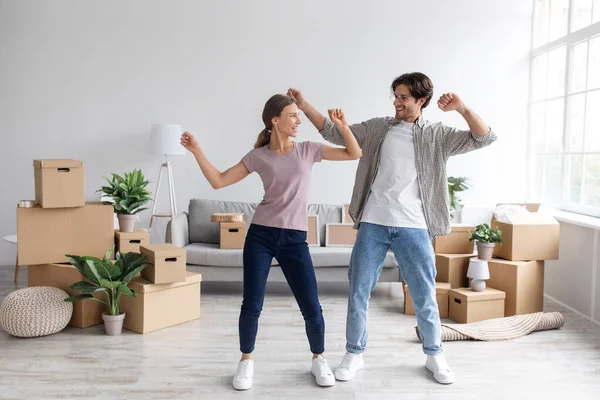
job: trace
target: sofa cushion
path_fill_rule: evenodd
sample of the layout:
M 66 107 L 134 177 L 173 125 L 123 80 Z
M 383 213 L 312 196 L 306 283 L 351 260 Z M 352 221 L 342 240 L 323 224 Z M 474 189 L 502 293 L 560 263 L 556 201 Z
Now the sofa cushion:
M 218 244 L 198 243 L 193 243 L 185 247 L 186 251 L 187 264 L 209 266 L 236 267 L 242 267 L 243 263 L 243 249 L 220 249 Z M 350 261 L 352 247 L 309 247 L 310 254 L 315 268 L 325 267 L 348 266 Z M 392 252 L 388 252 L 384 262 L 384 267 L 396 267 L 397 263 Z M 270 265 L 278 265 L 275 257 Z
M 187 264 L 209 266 L 236 267 L 242 267 L 243 263 L 243 249 L 220 249 L 218 244 L 200 243 L 192 243 L 185 247 L 186 253 Z M 274 258 L 271 265 L 275 265 L 277 264 Z
M 244 213 L 244 221 L 249 225 L 252 219 L 258 203 L 253 203 L 226 201 L 199 199 L 191 199 L 189 205 L 188 215 L 189 227 L 189 239 L 190 243 L 204 243 L 219 244 L 220 240 L 219 223 L 211 222 L 211 216 L 215 213 Z M 210 264 L 200 264 L 203 265 L 212 265 Z
M 352 251 L 352 247 L 310 247 L 311 257 L 315 268 L 323 267 L 344 266 L 349 266 Z M 392 252 L 388 252 L 384 261 L 384 267 L 398 267 L 394 256 Z

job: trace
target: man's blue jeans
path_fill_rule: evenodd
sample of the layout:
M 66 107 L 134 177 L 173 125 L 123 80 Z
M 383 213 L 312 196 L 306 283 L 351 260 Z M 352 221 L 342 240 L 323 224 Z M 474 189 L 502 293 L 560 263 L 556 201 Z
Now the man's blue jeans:
M 435 279 L 436 275 L 435 257 L 428 230 L 423 229 L 392 227 L 362 222 L 359 227 L 350 262 L 349 275 L 350 290 L 349 294 L 346 333 L 346 350 L 351 353 L 362 353 L 367 345 L 368 333 L 368 321 L 367 317 L 368 305 L 371 293 L 378 281 L 388 249 L 392 248 L 403 277 L 409 288 L 414 305 L 424 353 L 434 355 L 442 352 L 440 317 L 436 297 Z

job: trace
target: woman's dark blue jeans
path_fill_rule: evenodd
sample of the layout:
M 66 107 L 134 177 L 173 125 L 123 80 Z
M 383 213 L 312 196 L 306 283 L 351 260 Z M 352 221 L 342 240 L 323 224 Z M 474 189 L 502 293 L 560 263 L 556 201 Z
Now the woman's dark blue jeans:
M 306 231 L 277 228 L 251 224 L 247 233 L 243 253 L 244 290 L 239 323 L 240 349 L 242 353 L 253 353 L 258 329 L 258 321 L 263 305 L 267 279 L 273 257 L 277 260 L 304 317 L 306 332 L 310 346 L 310 351 L 315 354 L 320 354 L 324 352 L 324 336 L 325 326 L 321 308 L 318 297 L 316 277 L 312 261 L 306 241 Z

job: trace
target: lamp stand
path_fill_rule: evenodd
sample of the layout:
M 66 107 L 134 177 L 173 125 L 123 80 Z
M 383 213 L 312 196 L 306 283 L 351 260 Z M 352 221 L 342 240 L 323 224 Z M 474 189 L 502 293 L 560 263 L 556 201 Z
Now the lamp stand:
M 159 173 L 155 194 L 154 203 L 150 220 L 148 232 L 151 233 L 153 224 L 154 218 L 173 218 L 177 215 L 177 211 L 175 194 L 173 177 L 171 164 L 168 159 L 168 155 L 165 153 L 165 162 L 162 163 Z M 157 214 L 156 211 L 159 195 L 160 186 L 161 184 L 163 171 L 165 171 L 168 183 L 169 192 L 170 208 L 170 213 L 161 213 Z M 163 240 L 161 235 L 161 241 Z

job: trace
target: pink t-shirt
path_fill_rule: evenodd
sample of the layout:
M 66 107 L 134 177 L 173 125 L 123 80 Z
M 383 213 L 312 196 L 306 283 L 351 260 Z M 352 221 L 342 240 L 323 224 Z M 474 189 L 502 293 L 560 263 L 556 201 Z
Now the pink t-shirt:
M 323 152 L 323 143 L 307 142 L 294 142 L 294 146 L 291 152 L 285 155 L 278 155 L 268 149 L 268 145 L 252 150 L 241 159 L 251 173 L 256 171 L 262 179 L 265 193 L 263 199 L 256 209 L 252 223 L 272 227 L 307 231 L 308 225 L 308 195 L 310 184 L 311 172 L 313 164 L 322 160 Z

